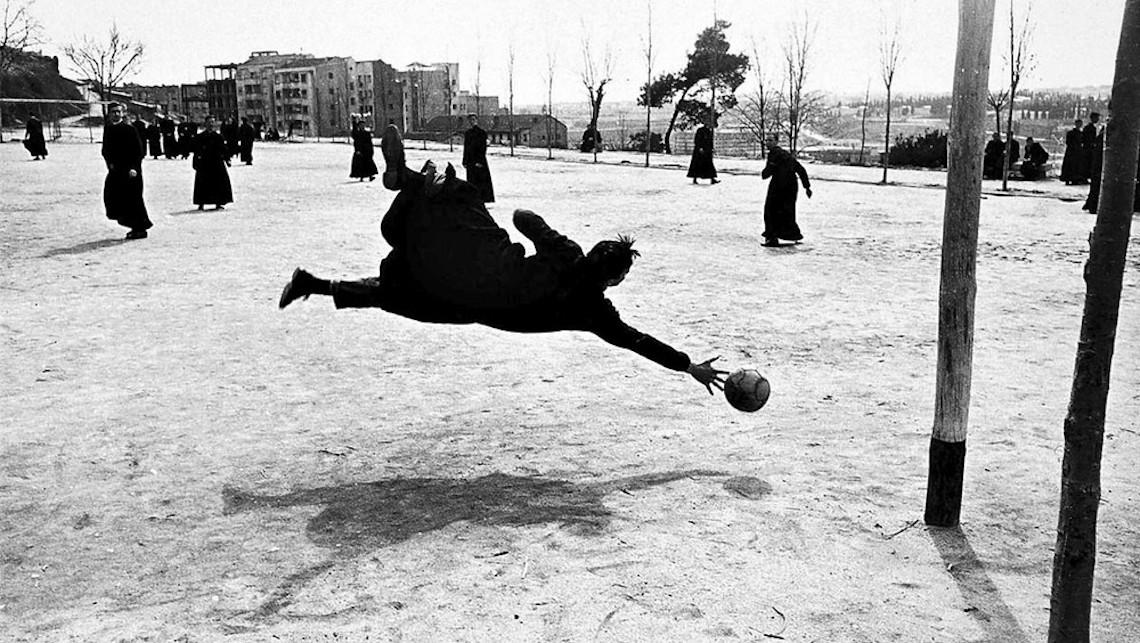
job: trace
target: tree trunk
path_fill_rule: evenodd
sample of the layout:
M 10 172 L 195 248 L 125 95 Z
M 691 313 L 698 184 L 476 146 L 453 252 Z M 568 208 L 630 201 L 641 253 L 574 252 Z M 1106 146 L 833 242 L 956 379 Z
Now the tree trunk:
M 1007 133 L 1007 139 L 1003 156 L 1002 189 L 1004 191 L 1008 190 L 1008 175 L 1011 168 L 1012 160 L 1010 155 L 1013 139 L 1012 125 L 1014 108 L 1014 98 L 1018 82 L 1013 82 L 1011 85 L 1009 106 L 1006 131 Z
M 953 527 L 959 523 L 972 373 L 977 240 L 980 208 L 984 130 L 995 0 L 959 0 L 959 21 L 949 145 L 941 269 L 935 411 L 929 457 L 928 483 L 924 519 L 927 525 Z
M 685 89 L 677 98 L 674 103 L 675 107 L 664 136 L 663 143 L 665 154 L 672 155 L 671 140 L 671 135 L 675 127 L 675 123 L 679 113 L 679 104 L 687 95 L 689 89 Z
M 1048 642 L 1088 642 L 1096 549 L 1096 527 L 1100 494 L 1100 474 L 1105 414 L 1124 269 L 1131 224 L 1140 137 L 1140 0 L 1128 0 L 1124 8 L 1112 94 L 1113 110 L 1106 130 L 1100 201 L 1084 272 L 1086 295 L 1068 411 L 1064 424 L 1064 447 L 1059 514 L 1054 561 Z

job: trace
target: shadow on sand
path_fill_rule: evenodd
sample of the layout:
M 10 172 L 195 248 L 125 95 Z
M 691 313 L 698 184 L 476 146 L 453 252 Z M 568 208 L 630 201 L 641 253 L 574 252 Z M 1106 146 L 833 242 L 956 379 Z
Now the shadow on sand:
M 984 566 L 970 545 L 967 536 L 958 528 L 938 528 L 932 527 L 927 530 L 947 569 L 957 583 L 961 594 L 969 606 L 969 612 L 986 634 L 985 640 L 1009 643 L 1028 643 L 1029 639 L 1008 606 L 1001 597 L 1000 591 L 989 577 Z
M 53 249 L 48 251 L 41 255 L 41 258 L 45 258 L 64 255 L 71 255 L 80 254 L 108 247 L 116 246 L 127 242 L 125 238 L 119 237 L 118 238 L 97 240 L 82 243 L 67 247 Z
M 614 513 L 602 503 L 606 495 L 618 492 L 628 493 L 684 479 L 726 477 L 723 486 L 727 491 L 755 501 L 770 493 L 771 488 L 765 481 L 747 476 L 729 477 L 723 472 L 704 470 L 685 470 L 641 475 L 594 483 L 579 483 L 549 478 L 492 474 L 473 479 L 403 478 L 300 490 L 280 495 L 262 495 L 225 487 L 222 492 L 225 515 L 249 511 L 302 506 L 324 506 L 305 526 L 309 540 L 333 552 L 333 558 L 300 570 L 283 579 L 257 609 L 238 613 L 259 618 L 272 616 L 291 604 L 301 587 L 335 566 L 335 559 L 355 556 L 377 548 L 401 542 L 417 534 L 441 529 L 461 520 L 475 524 L 516 526 L 557 523 L 583 535 L 599 534 L 609 523 Z

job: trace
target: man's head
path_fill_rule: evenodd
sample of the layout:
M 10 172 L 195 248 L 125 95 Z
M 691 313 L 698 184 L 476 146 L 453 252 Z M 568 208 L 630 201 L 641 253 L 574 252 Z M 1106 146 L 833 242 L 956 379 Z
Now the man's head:
M 1034 143 L 1034 141 L 1033 137 L 1027 137 L 1026 142 L 1027 146 L 1030 145 Z
M 472 113 L 467 115 L 468 122 L 470 126 L 478 126 L 478 114 Z
M 244 124 L 248 124 L 248 118 L 246 117 L 242 117 L 241 119 L 241 123 Z
M 595 278 L 604 287 L 616 286 L 623 281 L 631 266 L 634 258 L 641 254 L 632 248 L 634 240 L 626 235 L 620 235 L 616 240 L 607 240 L 599 242 L 590 250 L 586 257 L 587 268 L 590 276 Z
M 991 137 L 991 140 L 999 142 L 1001 142 L 1001 137 L 1000 133 L 996 132 L 994 132 Z
M 1079 128 L 1083 125 L 1083 121 L 1080 119 L 1076 119 L 1074 122 L 1075 128 Z
M 1089 117 L 1090 123 L 1094 124 L 1098 122 L 1101 116 L 1099 112 L 1090 112 Z
M 111 123 L 116 124 L 123 120 L 123 105 L 117 102 L 113 102 L 108 105 L 108 116 Z
M 204 128 L 208 131 L 214 131 L 217 125 L 215 117 L 212 115 L 208 115 L 205 120 L 204 124 Z

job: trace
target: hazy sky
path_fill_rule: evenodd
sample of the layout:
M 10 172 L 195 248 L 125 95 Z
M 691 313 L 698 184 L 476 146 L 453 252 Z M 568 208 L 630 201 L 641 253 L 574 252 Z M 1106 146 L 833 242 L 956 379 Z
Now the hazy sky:
M 609 46 L 616 64 L 608 95 L 613 100 L 633 100 L 646 77 L 647 2 L 616 0 L 439 0 L 420 2 L 349 0 L 268 1 L 262 0 L 191 0 L 183 3 L 154 0 L 35 0 L 31 10 L 43 25 L 44 53 L 60 55 L 64 74 L 73 73 L 61 55 L 63 46 L 85 34 L 103 38 L 114 20 L 121 32 L 146 44 L 144 65 L 132 81 L 147 84 L 170 84 L 202 80 L 204 65 L 243 61 L 254 49 L 350 56 L 359 60 L 380 58 L 398 68 L 413 62 L 459 62 L 461 89 L 474 89 L 477 61 L 482 95 L 498 94 L 504 104 L 508 93 L 508 49 L 514 44 L 516 104 L 545 103 L 548 55 L 555 55 L 554 101 L 586 100 L 581 80 L 583 35 L 587 33 L 598 56 Z M 750 54 L 755 41 L 768 74 L 775 78 L 783 42 L 791 24 L 807 20 L 816 25 L 809 88 L 849 95 L 862 94 L 869 80 L 873 91 L 880 90 L 879 49 L 881 26 L 901 17 L 903 57 L 897 69 L 895 93 L 948 92 L 951 86 L 957 22 L 957 1 L 941 0 L 659 0 L 652 5 L 653 74 L 680 69 L 700 30 L 712 23 L 714 13 L 733 24 L 727 34 L 733 50 Z M 1111 84 L 1124 0 L 1014 0 L 1019 14 L 1032 3 L 1034 69 L 1022 84 L 1024 88 Z M 997 0 L 991 86 L 1002 85 L 1002 47 L 1008 48 L 1009 0 Z M 751 91 L 751 79 L 741 89 Z

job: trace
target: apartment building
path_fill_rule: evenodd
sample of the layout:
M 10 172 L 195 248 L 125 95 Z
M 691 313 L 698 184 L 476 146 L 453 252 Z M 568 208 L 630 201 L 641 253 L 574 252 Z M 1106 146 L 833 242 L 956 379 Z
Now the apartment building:
M 275 73 L 278 68 L 289 68 L 304 64 L 314 59 L 314 55 L 293 53 L 281 54 L 274 50 L 252 52 L 247 60 L 238 64 L 235 72 L 238 112 L 239 117 L 247 117 L 255 126 L 278 127 L 275 85 Z
M 424 131 L 427 124 L 433 117 L 453 114 L 452 106 L 454 97 L 458 93 L 459 73 L 458 63 L 412 63 L 406 68 L 400 71 L 397 78 L 403 99 L 402 123 L 404 131 Z
M 210 113 L 220 120 L 236 117 L 238 110 L 236 81 L 235 77 L 237 68 L 237 63 L 226 63 L 224 64 L 210 65 L 205 67 L 206 75 L 206 93 Z
M 356 70 L 355 62 L 350 58 L 330 57 L 307 60 L 300 64 L 279 68 L 274 71 L 274 108 L 277 126 L 285 135 L 327 137 L 347 135 L 354 107 L 353 94 L 349 89 L 349 70 Z
M 480 116 L 496 114 L 499 110 L 499 98 L 495 96 L 476 95 L 466 90 L 460 90 L 453 98 L 452 113 L 463 115 L 476 114 Z
M 182 105 L 181 88 L 177 85 L 168 85 L 146 86 L 134 84 L 126 84 L 120 90 L 130 95 L 133 102 L 151 105 L 156 112 L 171 115 L 181 115 L 185 112 Z
M 356 61 L 353 71 L 353 76 L 349 82 L 349 90 L 354 93 L 350 98 L 350 104 L 354 113 L 369 127 L 376 133 L 391 122 L 403 131 L 404 127 L 403 115 L 404 111 L 402 88 L 396 69 L 380 59 L 369 61 Z

